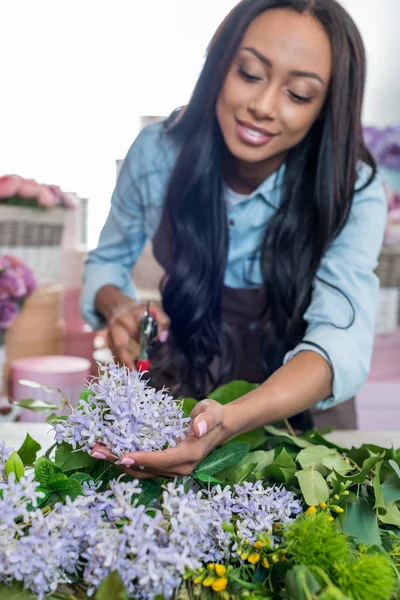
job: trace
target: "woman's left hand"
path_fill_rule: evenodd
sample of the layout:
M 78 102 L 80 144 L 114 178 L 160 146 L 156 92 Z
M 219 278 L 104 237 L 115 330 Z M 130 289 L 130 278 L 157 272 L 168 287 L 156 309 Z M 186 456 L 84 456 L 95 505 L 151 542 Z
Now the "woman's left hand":
M 207 399 L 198 403 L 191 413 L 192 422 L 190 431 L 187 438 L 179 443 L 175 448 L 171 448 L 161 451 L 131 452 L 124 455 L 120 458 L 118 467 L 125 472 L 137 478 L 172 477 L 183 476 L 192 473 L 198 463 L 218 445 L 224 440 L 224 407 L 212 399 Z M 105 446 L 98 444 L 93 447 L 91 455 L 95 458 L 105 459 L 115 463 L 118 459 Z

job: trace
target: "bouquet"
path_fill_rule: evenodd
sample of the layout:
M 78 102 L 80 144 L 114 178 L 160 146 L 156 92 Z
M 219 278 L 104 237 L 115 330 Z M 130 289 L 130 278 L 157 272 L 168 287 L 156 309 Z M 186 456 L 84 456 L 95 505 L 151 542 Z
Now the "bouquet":
M 364 127 L 364 138 L 367 146 L 379 164 L 385 167 L 400 170 L 400 124 L 398 124 L 381 129 L 373 127 Z
M 388 220 L 384 240 L 385 245 L 390 246 L 397 246 L 400 242 L 400 195 L 388 190 Z
M 0 204 L 11 205 L 37 207 L 46 209 L 59 206 L 67 208 L 75 208 L 75 202 L 73 198 L 61 190 L 59 186 L 53 185 L 40 184 L 33 179 L 26 179 L 17 175 L 5 175 L 0 178 Z
M 111 364 L 85 389 L 78 407 L 69 417 L 48 417 L 56 432 L 56 443 L 37 459 L 40 446 L 28 435 L 18 452 L 6 448 L 0 441 L 0 598 L 41 599 L 150 600 L 279 600 L 388 600 L 398 597 L 400 557 L 400 451 L 365 444 L 360 448 L 344 449 L 330 442 L 315 430 L 300 437 L 271 426 L 241 436 L 209 453 L 190 476 L 179 479 L 135 480 L 112 464 L 92 458 L 87 451 L 105 434 L 117 455 L 127 446 L 152 449 L 172 446 L 186 432 L 191 402 L 174 401 L 165 391 L 157 392 L 148 386 L 141 374 L 132 374 Z M 233 382 L 213 392 L 214 399 L 226 404 L 255 387 L 243 382 Z M 152 432 L 151 404 L 156 406 Z
M 35 291 L 37 284 L 31 270 L 19 259 L 13 256 L 5 255 L 0 255 L 0 342 L 4 335 L 5 331 L 9 328 L 19 312 L 22 303 Z

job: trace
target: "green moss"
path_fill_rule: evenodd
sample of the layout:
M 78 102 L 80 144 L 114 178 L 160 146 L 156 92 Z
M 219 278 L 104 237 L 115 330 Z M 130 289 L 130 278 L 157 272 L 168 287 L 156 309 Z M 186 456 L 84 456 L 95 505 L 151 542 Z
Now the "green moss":
M 335 565 L 335 583 L 347 596 L 353 600 L 390 600 L 395 586 L 395 576 L 394 571 L 388 558 L 383 555 L 362 555 L 356 559 L 349 562 L 341 562 Z
M 303 515 L 294 523 L 287 528 L 284 534 L 285 539 L 288 545 L 288 558 L 292 558 L 296 564 L 304 565 L 309 567 L 316 566 L 324 570 L 327 575 L 331 578 L 334 573 L 334 564 L 337 562 L 346 562 L 350 555 L 349 546 L 345 535 L 336 531 L 325 512 L 321 512 L 311 516 Z

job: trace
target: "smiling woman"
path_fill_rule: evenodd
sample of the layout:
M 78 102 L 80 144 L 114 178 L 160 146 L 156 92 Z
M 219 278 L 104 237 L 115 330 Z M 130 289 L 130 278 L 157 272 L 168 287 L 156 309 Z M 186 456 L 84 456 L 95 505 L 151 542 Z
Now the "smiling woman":
M 129 274 L 148 237 L 152 239 L 155 256 L 166 273 L 161 285 L 162 305 L 152 307 L 160 326 L 151 357 L 153 383 L 160 388 L 165 384 L 176 394 L 205 399 L 217 385 L 237 378 L 261 385 L 224 408 L 209 399 L 199 403 L 192 413 L 192 434 L 172 451 L 126 454 L 124 464 L 145 467 L 142 475 L 188 473 L 214 446 L 241 433 L 300 413 L 296 423 L 311 426 L 310 408 L 317 424 L 355 428 L 355 410 L 351 400 L 368 373 L 373 337 L 373 322 L 378 286 L 374 273 L 387 217 L 384 187 L 362 138 L 361 113 L 365 79 L 365 53 L 359 33 L 351 18 L 336 0 L 243 0 L 233 9 L 216 32 L 189 104 L 165 121 L 146 128 L 132 146 L 124 162 L 112 200 L 111 211 L 96 249 L 90 254 L 86 266 L 82 304 L 85 317 L 94 327 L 109 324 L 111 346 L 120 361 L 133 368 L 128 342 L 137 336 L 145 307 L 136 300 Z M 101 446 L 93 450 L 106 458 L 108 452 Z

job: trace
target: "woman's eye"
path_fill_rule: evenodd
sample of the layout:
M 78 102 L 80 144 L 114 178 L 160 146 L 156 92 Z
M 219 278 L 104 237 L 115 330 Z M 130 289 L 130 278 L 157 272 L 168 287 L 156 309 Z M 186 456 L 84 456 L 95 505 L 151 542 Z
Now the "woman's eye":
M 241 77 L 243 77 L 245 80 L 253 82 L 260 81 L 261 81 L 261 77 L 256 76 L 251 74 L 246 71 L 241 67 L 240 66 L 237 70 L 237 71 Z
M 301 96 L 289 90 L 288 92 L 291 98 L 294 102 L 301 103 L 308 103 L 312 101 L 312 99 L 307 97 Z

